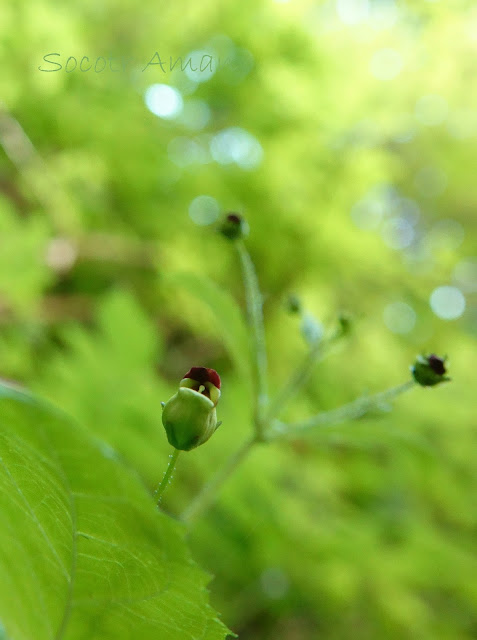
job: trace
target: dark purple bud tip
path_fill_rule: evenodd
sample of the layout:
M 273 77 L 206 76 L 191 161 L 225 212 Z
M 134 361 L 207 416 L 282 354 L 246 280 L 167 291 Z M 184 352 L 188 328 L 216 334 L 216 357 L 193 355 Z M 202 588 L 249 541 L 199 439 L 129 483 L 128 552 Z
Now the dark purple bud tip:
M 219 390 L 221 386 L 221 382 L 219 374 L 215 370 L 210 368 L 200 367 L 192 367 L 184 376 L 184 378 L 189 378 L 195 381 L 201 385 L 205 385 L 205 383 L 212 383 Z
M 231 240 L 233 240 L 247 236 L 249 232 L 249 226 L 245 219 L 237 213 L 232 212 L 227 214 L 219 228 L 219 231 L 226 237 Z
M 450 380 L 451 379 L 444 375 L 446 374 L 445 362 L 446 358 L 441 358 L 433 354 L 426 356 L 418 356 L 414 364 L 411 368 L 412 374 L 416 382 L 422 386 L 434 386 L 437 384 Z
M 442 376 L 446 373 L 445 364 L 445 359 L 440 358 L 434 354 L 431 354 L 428 358 L 428 363 L 433 372 L 437 374 Z

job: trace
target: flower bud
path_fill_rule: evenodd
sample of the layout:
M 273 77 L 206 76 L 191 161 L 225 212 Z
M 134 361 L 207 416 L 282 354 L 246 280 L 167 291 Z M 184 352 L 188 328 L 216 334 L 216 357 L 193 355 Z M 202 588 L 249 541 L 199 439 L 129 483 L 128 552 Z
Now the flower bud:
M 234 212 L 230 212 L 223 221 L 219 229 L 222 234 L 229 239 L 233 240 L 246 237 L 249 232 L 249 226 L 245 219 L 240 215 Z
M 219 426 L 216 415 L 216 406 L 220 397 L 220 378 L 215 370 L 203 367 L 193 367 L 185 375 L 181 381 L 178 390 L 163 407 L 162 420 L 169 443 L 177 449 L 188 451 L 202 444 L 208 440 Z
M 446 371 L 445 366 L 445 362 L 446 358 L 440 358 L 434 354 L 427 356 L 418 356 L 414 364 L 411 368 L 412 374 L 416 382 L 422 386 L 433 386 L 442 382 L 449 381 L 449 377 L 445 376 Z

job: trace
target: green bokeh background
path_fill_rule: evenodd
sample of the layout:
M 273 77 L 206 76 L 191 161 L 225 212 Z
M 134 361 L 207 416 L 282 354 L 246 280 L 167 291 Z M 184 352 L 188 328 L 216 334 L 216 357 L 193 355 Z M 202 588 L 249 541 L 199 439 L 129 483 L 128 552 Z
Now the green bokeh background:
M 212 602 L 239 637 L 253 640 L 364 639 L 469 639 L 477 636 L 477 488 L 475 396 L 476 306 L 475 160 L 477 129 L 477 9 L 474 2 L 364 0 L 257 2 L 74 2 L 4 0 L 0 8 L 0 376 L 19 382 L 54 401 L 111 444 L 154 491 L 170 452 L 160 422 L 160 400 L 167 400 L 190 365 L 214 366 L 222 375 L 221 428 L 207 445 L 182 457 L 164 504 L 169 513 L 178 514 L 250 431 L 251 384 L 230 311 L 231 297 L 245 310 L 239 264 L 232 246 L 209 225 L 196 224 L 189 214 L 190 203 L 200 195 L 215 199 L 221 211 L 240 210 L 252 228 L 247 242 L 263 289 L 271 390 L 276 393 L 307 351 L 298 316 L 288 314 L 284 301 L 290 292 L 299 294 L 308 315 L 331 330 L 343 310 L 353 317 L 353 333 L 317 370 L 284 416 L 296 420 L 405 381 L 417 352 L 447 353 L 453 382 L 434 389 L 415 389 L 397 401 L 394 410 L 319 433 L 309 441 L 258 448 L 228 483 L 214 507 L 189 535 L 196 559 L 213 575 Z M 125 70 L 42 72 L 43 56 L 54 51 L 63 67 L 69 57 L 129 59 Z M 157 83 L 177 88 L 183 98 L 184 110 L 174 118 L 158 117 L 145 106 L 145 90 Z M 436 316 L 428 301 L 437 286 L 457 286 L 467 299 L 464 313 L 451 321 Z M 168 69 L 169 58 L 186 57 L 198 50 L 222 61 L 215 73 L 191 79 L 186 71 Z M 397 302 L 413 308 L 416 320 L 399 333 L 387 325 Z M 239 161 L 220 162 L 217 136 L 233 127 L 228 142 Z M 147 64 L 158 51 L 167 71 Z M 237 134 L 253 136 L 238 146 Z M 196 280 L 176 275 L 190 272 Z

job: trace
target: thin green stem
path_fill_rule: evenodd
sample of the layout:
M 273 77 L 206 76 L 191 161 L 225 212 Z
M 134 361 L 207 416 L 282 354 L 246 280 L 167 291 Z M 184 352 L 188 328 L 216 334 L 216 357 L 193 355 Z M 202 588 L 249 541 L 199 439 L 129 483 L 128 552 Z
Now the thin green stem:
M 400 385 L 379 393 L 369 396 L 360 397 L 354 401 L 336 409 L 320 413 L 302 422 L 287 424 L 277 422 L 267 437 L 270 439 L 285 439 L 299 437 L 316 428 L 324 428 L 331 427 L 346 421 L 360 418 L 373 409 L 384 403 L 389 401 L 413 388 L 416 384 L 412 379 Z
M 173 453 L 169 457 L 169 463 L 165 472 L 163 478 L 156 491 L 155 496 L 157 499 L 158 506 L 160 506 L 161 500 L 166 488 L 170 482 L 172 474 L 176 464 L 178 457 L 180 453 L 180 450 L 174 448 Z
M 289 379 L 281 390 L 276 396 L 272 402 L 267 413 L 267 423 L 279 415 L 293 398 L 303 387 L 311 376 L 314 366 L 326 357 L 330 352 L 330 348 L 342 334 L 337 332 L 328 338 L 315 344 L 305 356 L 302 362 L 292 374 Z
M 204 486 L 202 490 L 185 510 L 181 516 L 181 520 L 188 523 L 196 519 L 208 508 L 215 498 L 225 482 L 243 461 L 247 456 L 254 445 L 259 441 L 255 437 L 244 442 L 242 446 L 229 458 L 225 464 L 208 483 Z
M 267 374 L 267 361 L 265 337 L 263 319 L 263 301 L 254 265 L 243 241 L 237 240 L 236 245 L 241 263 L 247 306 L 248 315 L 252 334 L 252 342 L 254 359 L 255 379 L 257 388 L 255 414 L 255 425 L 257 438 L 262 439 L 264 430 L 263 423 L 264 411 L 268 401 Z

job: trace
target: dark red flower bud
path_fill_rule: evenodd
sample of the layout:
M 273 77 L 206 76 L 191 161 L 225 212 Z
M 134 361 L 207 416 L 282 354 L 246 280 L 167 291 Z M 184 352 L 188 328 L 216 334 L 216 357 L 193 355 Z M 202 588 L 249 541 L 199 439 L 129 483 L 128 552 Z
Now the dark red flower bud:
M 219 400 L 221 383 L 219 375 L 215 370 L 204 367 L 192 367 L 185 375 L 181 381 L 177 393 L 172 396 L 167 403 L 163 403 L 162 421 L 170 444 L 177 449 L 190 450 L 206 442 L 212 435 L 219 425 L 216 415 L 216 406 Z
M 206 382 L 210 382 L 220 389 L 221 383 L 219 375 L 214 369 L 202 367 L 192 367 L 184 376 L 183 378 L 189 378 L 201 384 L 205 384 Z
M 446 373 L 445 364 L 445 360 L 440 358 L 434 354 L 431 354 L 428 358 L 428 363 L 430 368 L 438 375 L 443 375 Z
M 426 356 L 418 356 L 415 363 L 411 368 L 412 374 L 416 382 L 422 386 L 434 386 L 442 382 L 449 381 L 449 377 L 445 376 L 446 372 L 445 363 L 446 358 L 441 358 L 433 354 Z
M 245 219 L 237 213 L 233 212 L 227 214 L 220 227 L 219 230 L 224 236 L 231 240 L 233 240 L 247 236 L 249 232 L 249 226 Z

